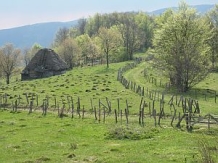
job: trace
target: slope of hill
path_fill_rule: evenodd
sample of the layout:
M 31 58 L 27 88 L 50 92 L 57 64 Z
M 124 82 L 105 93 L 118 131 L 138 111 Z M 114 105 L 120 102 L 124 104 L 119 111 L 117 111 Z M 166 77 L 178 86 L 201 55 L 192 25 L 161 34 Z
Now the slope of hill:
M 0 30 L 0 45 L 4 45 L 4 44 L 9 42 L 14 44 L 15 46 L 20 48 L 31 47 L 34 43 L 38 43 L 44 47 L 48 47 L 51 45 L 53 38 L 54 40 L 55 35 L 59 28 L 64 27 L 70 27 L 76 25 L 77 21 L 76 19 L 75 21 L 67 22 L 54 22 L 42 23 L 31 25 L 19 27 L 8 29 Z
M 196 9 L 199 13 L 203 14 L 207 12 L 213 8 L 214 6 L 215 5 L 211 5 L 203 4 L 205 5 L 200 5 L 190 6 Z M 149 13 L 149 14 L 156 15 L 162 14 L 162 13 L 168 9 L 169 8 L 161 8 L 163 9 L 156 10 Z M 177 8 L 178 7 L 173 7 L 170 9 L 176 10 Z

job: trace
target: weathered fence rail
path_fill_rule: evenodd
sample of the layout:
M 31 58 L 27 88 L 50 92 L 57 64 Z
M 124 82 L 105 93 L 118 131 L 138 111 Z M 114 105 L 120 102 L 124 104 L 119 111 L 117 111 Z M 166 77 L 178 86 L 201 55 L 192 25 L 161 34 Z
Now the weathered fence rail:
M 61 97 L 61 100 L 57 100 L 57 96 L 54 101 L 49 101 L 52 99 L 47 96 L 41 101 L 38 101 L 36 93 L 29 101 L 26 97 L 30 97 L 25 95 L 16 96 L 19 98 L 11 100 L 9 99 L 5 100 L 5 95 L 1 96 L 0 110 L 9 109 L 13 112 L 17 112 L 22 110 L 26 110 L 30 114 L 36 111 L 41 112 L 43 116 L 46 116 L 48 113 L 53 112 L 52 114 L 56 112 L 58 117 L 62 118 L 66 117 L 83 119 L 88 118 L 93 118 L 96 122 L 101 123 L 108 123 L 107 119 L 110 118 L 110 123 L 114 116 L 114 123 L 127 124 L 138 124 L 143 127 L 149 122 L 153 119 L 154 123 L 154 126 L 160 126 L 163 124 L 169 123 L 171 126 L 180 127 L 183 120 L 184 121 L 188 131 L 192 130 L 194 125 L 203 123 L 207 124 L 209 130 L 211 127 L 211 125 L 218 124 L 218 116 L 216 115 L 209 114 L 205 116 L 200 116 L 200 108 L 197 100 L 189 99 L 181 96 L 179 97 L 175 95 L 171 97 L 168 103 L 164 102 L 164 96 L 161 96 L 161 100 L 152 100 L 152 102 L 147 102 L 142 95 L 140 98 L 138 105 L 138 114 L 135 114 L 135 110 L 132 110 L 129 106 L 128 100 L 123 100 L 117 99 L 116 101 L 112 101 L 108 98 L 93 101 L 93 99 L 90 100 L 90 107 L 82 105 L 82 100 L 78 97 L 66 96 L 68 97 Z M 125 103 L 125 107 L 120 107 L 121 102 Z M 52 102 L 57 103 L 52 106 Z M 167 103 L 170 107 L 165 107 Z M 62 101 L 60 104 L 56 101 Z M 157 107 L 159 104 L 159 108 Z
M 212 124 L 218 124 L 218 116 L 210 114 L 206 116 L 200 116 L 200 109 L 198 101 L 190 98 L 186 98 L 182 96 L 173 95 L 167 103 L 165 97 L 165 93 L 155 90 L 149 90 L 149 89 L 139 85 L 136 83 L 128 80 L 124 77 L 124 73 L 129 70 L 136 67 L 140 62 L 141 64 L 141 59 L 136 59 L 133 63 L 129 63 L 124 67 L 119 69 L 117 76 L 117 80 L 121 82 L 126 89 L 130 89 L 134 92 L 140 95 L 139 103 L 137 107 L 139 109 L 137 114 L 133 113 L 133 111 L 129 106 L 128 100 L 122 101 L 120 99 L 116 99 L 116 102 L 113 101 L 113 106 L 112 101 L 108 98 L 96 100 L 90 99 L 90 106 L 84 106 L 81 98 L 77 97 L 69 96 L 56 97 L 57 96 L 52 97 L 46 96 L 42 99 L 41 97 L 39 100 L 39 95 L 32 93 L 24 93 L 20 95 L 16 95 L 12 98 L 7 94 L 0 94 L 0 110 L 7 109 L 11 109 L 12 112 L 17 112 L 20 110 L 28 110 L 28 114 L 32 114 L 34 111 L 41 112 L 44 117 L 50 112 L 57 112 L 58 117 L 62 118 L 67 117 L 76 118 L 76 117 L 81 119 L 88 118 L 93 118 L 96 122 L 101 123 L 106 123 L 108 118 L 114 118 L 115 123 L 125 123 L 126 125 L 137 122 L 141 126 L 146 126 L 146 122 L 153 120 L 155 126 L 160 125 L 164 123 L 168 123 L 172 126 L 180 127 L 182 122 L 184 120 L 188 131 L 192 130 L 193 126 L 198 123 L 207 123 L 208 128 L 210 128 Z M 151 100 L 149 102 L 144 99 L 145 96 Z M 121 108 L 121 102 L 125 103 L 124 107 Z M 151 79 L 155 83 L 157 83 L 155 79 Z

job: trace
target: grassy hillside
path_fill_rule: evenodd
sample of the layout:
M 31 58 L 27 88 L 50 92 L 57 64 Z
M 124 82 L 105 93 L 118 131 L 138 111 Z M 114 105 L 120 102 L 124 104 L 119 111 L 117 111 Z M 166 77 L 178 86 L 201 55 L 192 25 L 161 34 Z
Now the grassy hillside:
M 162 162 L 193 162 L 208 161 L 210 154 L 214 160 L 218 161 L 217 152 L 218 145 L 217 141 L 218 133 L 217 125 L 211 125 L 209 131 L 206 124 L 196 125 L 191 133 L 186 131 L 184 121 L 180 129 L 176 128 L 177 118 L 171 127 L 171 117 L 166 116 L 161 121 L 161 125 L 155 127 L 154 123 L 154 119 L 149 113 L 148 105 L 145 108 L 145 127 L 140 126 L 138 120 L 138 114 L 141 98 L 140 96 L 134 93 L 129 89 L 125 89 L 117 80 L 117 70 L 127 64 L 125 63 L 119 63 L 117 64 L 111 64 L 109 69 L 106 69 L 105 65 L 90 67 L 76 68 L 62 75 L 49 78 L 27 81 L 15 81 L 8 85 L 1 85 L 0 90 L 2 107 L 0 109 L 0 162 L 10 163 L 15 162 L 122 162 L 135 162 L 142 163 L 147 162 L 151 163 Z M 143 75 L 144 68 L 148 69 L 150 74 L 157 77 L 148 64 L 143 62 L 135 68 L 128 71 L 124 74 L 128 79 L 151 89 L 163 91 L 166 89 L 153 84 L 145 79 Z M 205 99 L 203 95 L 196 98 L 198 98 L 203 115 L 210 113 L 217 114 L 217 104 L 213 101 L 213 97 Z M 217 74 L 211 74 L 205 81 L 197 85 L 195 89 L 217 89 L 215 81 L 218 77 Z M 168 90 L 165 96 L 166 103 L 165 108 L 166 115 L 171 115 L 171 111 L 167 103 L 174 91 Z M 43 98 L 49 101 L 49 111 L 46 116 L 42 116 L 42 110 Z M 69 96 L 73 99 L 75 108 L 74 117 L 71 119 L 71 108 L 68 104 Z M 78 97 L 79 97 L 84 116 L 79 117 L 76 111 L 78 104 Z M 115 121 L 114 110 L 118 109 L 118 98 L 120 101 L 120 110 L 117 124 Z M 111 104 L 112 112 L 104 116 L 103 112 L 108 106 L 108 100 Z M 28 114 L 29 105 L 27 102 L 33 100 L 33 113 Z M 18 106 L 18 111 L 13 113 L 12 109 L 16 100 L 20 102 Z M 65 108 L 63 118 L 58 117 L 58 109 Z M 128 126 L 124 111 L 128 107 L 129 111 Z M 144 99 L 147 104 L 151 101 L 146 95 Z M 160 104 L 156 102 L 154 107 L 158 109 Z M 97 115 L 94 114 L 93 107 L 97 109 Z M 183 96 L 193 96 L 190 93 Z M 101 103 L 99 108 L 99 99 Z
M 38 106 L 42 105 L 44 99 L 49 99 L 50 107 L 53 108 L 55 104 L 55 98 L 56 100 L 56 106 L 58 105 L 61 107 L 68 102 L 68 96 L 72 97 L 75 103 L 77 102 L 78 98 L 80 98 L 81 104 L 87 110 L 91 109 L 91 98 L 93 101 L 93 107 L 98 105 L 99 99 L 106 103 L 106 97 L 111 103 L 112 107 L 117 107 L 117 99 L 120 99 L 120 103 L 121 107 L 126 106 L 126 100 L 128 100 L 130 106 L 135 106 L 139 105 L 140 101 L 140 96 L 134 94 L 129 90 L 125 89 L 117 80 L 117 70 L 121 67 L 127 63 L 120 63 L 116 64 L 111 64 L 108 70 L 105 65 L 102 65 L 94 67 L 90 67 L 76 68 L 62 75 L 58 76 L 54 76 L 50 78 L 47 78 L 29 81 L 15 81 L 8 85 L 4 85 L 0 87 L 0 94 L 2 98 L 7 94 L 7 103 L 9 106 L 13 103 L 20 98 L 20 107 L 27 105 L 26 94 L 29 101 L 33 99 L 35 107 L 38 98 Z
M 166 89 L 165 85 L 168 81 L 161 73 L 152 68 L 152 65 L 147 62 L 144 62 L 138 66 L 134 69 L 131 70 L 126 73 L 125 72 L 125 77 L 132 81 L 137 83 L 143 86 L 147 89 L 152 90 L 157 90 L 165 93 L 165 99 L 167 103 L 173 95 L 178 95 L 178 97 L 183 96 L 189 98 L 197 99 L 200 105 L 201 113 L 202 114 L 204 115 L 209 113 L 218 114 L 218 110 L 217 106 L 218 100 L 216 104 L 215 101 L 215 93 L 216 91 L 218 95 L 218 86 L 216 81 L 218 80 L 218 73 L 213 73 L 209 74 L 207 78 L 203 81 L 194 86 L 189 92 L 185 93 L 178 93 L 174 91 L 176 90 L 170 89 Z M 157 79 L 157 83 L 156 85 L 144 77 L 144 70 L 146 70 L 150 77 Z M 162 84 L 162 86 L 160 86 L 160 81 Z

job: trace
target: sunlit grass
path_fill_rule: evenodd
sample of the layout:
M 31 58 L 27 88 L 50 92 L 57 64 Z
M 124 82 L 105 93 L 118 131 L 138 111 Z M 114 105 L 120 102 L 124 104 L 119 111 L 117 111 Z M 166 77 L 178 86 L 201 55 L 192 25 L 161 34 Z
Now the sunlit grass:
M 215 160 L 217 161 L 217 144 L 218 131 L 216 125 L 212 125 L 210 130 L 207 129 L 207 125 L 196 125 L 191 133 L 186 132 L 185 122 L 181 122 L 181 129 L 175 128 L 178 118 L 176 118 L 172 126 L 170 125 L 171 117 L 164 117 L 161 121 L 161 125 L 154 126 L 154 118 L 150 115 L 148 106 L 145 107 L 145 127 L 139 126 L 138 115 L 141 97 L 130 90 L 123 87 L 117 80 L 117 73 L 118 69 L 127 63 L 120 63 L 116 64 L 111 64 L 109 70 L 103 65 L 92 67 L 75 68 L 63 75 L 29 81 L 12 81 L 10 85 L 1 84 L 0 91 L 1 96 L 7 94 L 7 105 L 6 109 L 0 107 L 0 162 L 10 163 L 11 162 L 112 162 L 138 162 L 142 163 L 147 162 L 151 163 L 162 162 L 200 162 L 201 156 L 199 142 L 205 141 L 209 142 L 209 148 Z M 157 76 L 145 61 L 135 68 L 125 73 L 126 78 L 139 84 L 150 90 L 164 91 L 165 87 L 153 84 L 145 79 L 143 73 L 144 68 L 148 68 L 148 72 L 155 77 L 162 78 L 161 76 Z M 205 100 L 203 95 L 198 97 L 202 116 L 209 113 L 218 114 L 217 104 L 215 103 L 212 95 Z M 98 112 L 99 106 L 99 100 L 107 107 L 106 96 L 111 103 L 112 109 L 112 113 L 106 115 L 105 123 L 103 120 L 103 105 L 100 106 L 101 110 L 100 121 L 95 119 L 94 111 L 90 112 L 91 108 L 91 99 Z M 73 119 L 67 106 L 69 96 L 72 96 L 76 109 L 78 97 L 80 98 L 81 106 L 85 108 L 84 118 L 80 118 L 75 111 Z M 206 80 L 196 85 L 194 89 L 206 89 L 217 90 L 216 81 L 218 77 L 216 73 L 209 76 Z M 165 111 L 166 115 L 171 115 L 171 111 L 167 102 L 174 93 L 173 89 L 165 92 Z M 41 109 L 42 101 L 49 96 L 49 111 L 46 116 L 42 116 Z M 56 98 L 58 105 L 61 109 L 65 103 L 65 115 L 62 119 L 58 117 L 58 112 L 54 107 Z M 115 123 L 114 109 L 118 109 L 118 98 L 120 101 L 120 105 L 123 115 L 118 117 L 118 124 Z M 29 107 L 27 103 L 25 94 L 27 94 L 29 100 L 34 100 L 34 111 L 30 115 L 26 109 Z M 19 96 L 21 97 L 18 112 L 12 112 L 12 105 Z M 124 111 L 127 106 L 126 101 L 127 100 L 130 113 L 128 126 L 127 124 Z M 159 114 L 160 104 L 158 100 L 155 103 L 155 108 Z M 193 91 L 183 95 L 187 97 L 194 97 Z M 148 104 L 153 102 L 145 95 L 144 100 Z M 36 106 L 36 98 L 38 96 L 39 106 Z M 182 112 L 181 107 L 177 107 L 178 112 Z M 2 98 L 1 103 L 5 103 Z

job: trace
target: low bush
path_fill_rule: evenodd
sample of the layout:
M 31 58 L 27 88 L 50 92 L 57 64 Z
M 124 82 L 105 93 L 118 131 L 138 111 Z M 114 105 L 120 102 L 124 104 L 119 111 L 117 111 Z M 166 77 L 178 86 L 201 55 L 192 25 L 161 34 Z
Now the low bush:
M 110 129 L 109 130 L 106 134 L 106 138 L 109 139 L 116 139 L 120 140 L 125 139 L 133 140 L 150 139 L 157 135 L 159 132 L 159 130 L 155 128 L 146 128 L 131 126 L 117 126 Z

